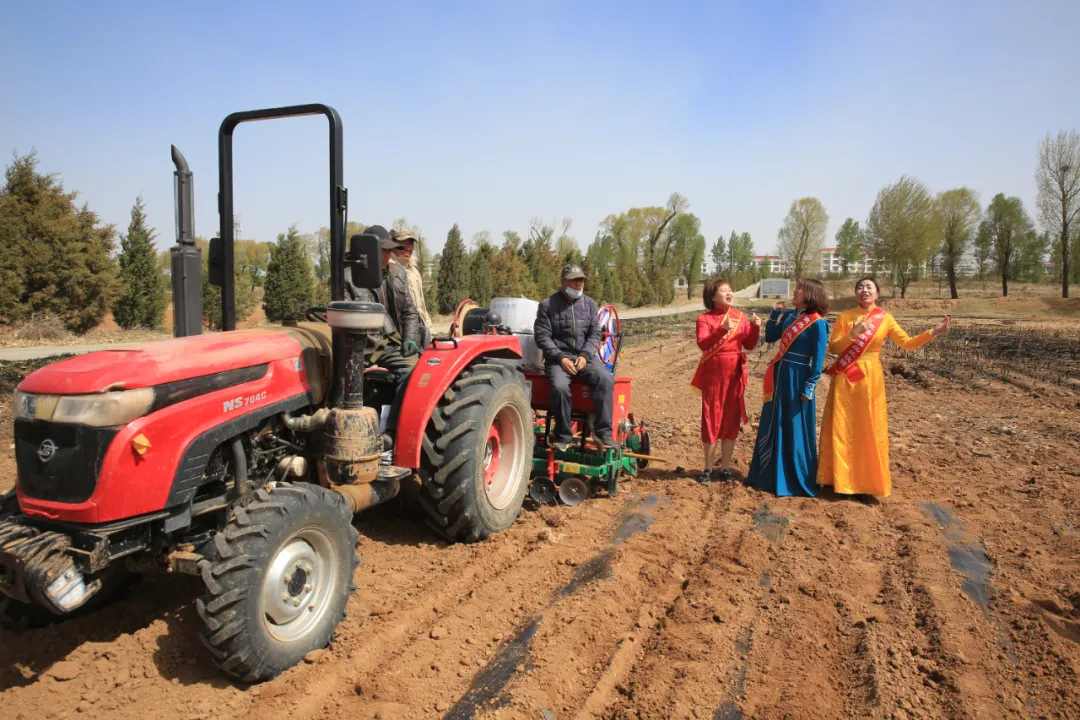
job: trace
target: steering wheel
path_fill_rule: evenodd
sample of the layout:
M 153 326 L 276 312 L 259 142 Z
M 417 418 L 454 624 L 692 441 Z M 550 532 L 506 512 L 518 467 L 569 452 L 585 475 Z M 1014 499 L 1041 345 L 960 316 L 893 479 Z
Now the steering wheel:
M 327 322 L 326 315 L 327 310 L 326 307 L 320 306 L 313 306 L 304 310 L 303 316 L 305 321 L 312 322 L 320 322 L 325 323 Z

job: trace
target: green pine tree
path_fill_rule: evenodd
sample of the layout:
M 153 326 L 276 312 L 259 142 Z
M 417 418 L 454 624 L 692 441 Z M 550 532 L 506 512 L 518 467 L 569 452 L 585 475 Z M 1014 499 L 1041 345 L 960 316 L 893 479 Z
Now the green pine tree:
M 490 269 L 493 287 L 493 296 L 502 297 L 523 297 L 532 298 L 535 294 L 535 290 L 529 269 L 514 246 L 512 239 L 507 239 L 500 251 L 494 254 L 490 263 Z
M 437 280 L 438 313 L 445 315 L 452 314 L 459 303 L 467 297 L 470 289 L 470 268 L 469 259 L 459 226 L 455 223 L 447 236 L 447 240 L 440 258 Z
M 221 330 L 221 289 L 209 283 L 208 259 L 209 255 L 208 243 L 204 238 L 196 237 L 196 244 L 201 250 L 202 269 L 201 277 L 204 325 L 211 330 Z M 257 298 L 250 281 L 250 277 L 236 261 L 234 246 L 234 308 L 237 327 L 251 315 L 255 308 Z
M 586 256 L 582 260 L 581 265 L 583 273 L 586 275 L 585 290 L 586 294 L 593 298 L 597 303 L 603 303 L 608 301 L 604 284 L 603 277 L 591 258 Z
M 495 255 L 493 247 L 488 242 L 482 242 L 470 255 L 470 285 L 469 296 L 482 307 L 488 306 L 494 294 L 494 288 L 492 272 L 492 261 Z
M 286 233 L 278 235 L 277 241 L 270 249 L 270 255 L 265 282 L 263 308 L 268 321 L 279 322 L 287 317 L 301 318 L 304 310 L 312 305 L 314 297 L 313 270 L 302 239 L 294 224 Z
M 610 303 L 622 303 L 624 300 L 624 294 L 622 284 L 618 274 L 609 267 L 605 265 L 600 274 L 602 284 L 604 288 L 604 301 Z
M 86 332 L 100 323 L 117 294 L 116 263 L 111 255 L 115 242 L 115 228 L 111 225 L 103 225 L 85 203 L 80 209 L 75 206 L 76 192 L 66 192 L 55 174 L 38 174 L 36 153 L 32 152 L 25 156 L 16 156 L 6 171 L 6 183 L 0 190 L 0 321 L 26 320 L 35 314 L 50 313 L 60 317 L 68 328 L 77 333 Z
M 159 260 L 154 243 L 155 235 L 152 228 L 147 227 L 143 198 L 139 196 L 131 210 L 131 219 L 127 233 L 120 238 L 121 252 L 118 259 L 119 267 L 120 294 L 113 306 L 113 316 L 118 325 L 126 329 L 138 326 L 149 328 L 161 327 L 167 300 L 166 279 L 160 271 Z

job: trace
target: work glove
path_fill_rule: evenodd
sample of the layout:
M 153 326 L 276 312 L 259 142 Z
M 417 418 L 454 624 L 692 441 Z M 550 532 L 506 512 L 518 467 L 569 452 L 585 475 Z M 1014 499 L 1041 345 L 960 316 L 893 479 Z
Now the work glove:
M 402 347 L 402 357 L 409 357 L 421 354 L 421 350 L 417 343 L 410 339 L 411 340 L 406 340 Z

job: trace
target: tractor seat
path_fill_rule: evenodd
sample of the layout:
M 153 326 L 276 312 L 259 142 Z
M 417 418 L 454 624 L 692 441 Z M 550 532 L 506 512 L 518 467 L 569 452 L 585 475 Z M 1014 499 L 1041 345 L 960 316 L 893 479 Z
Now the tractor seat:
M 524 374 L 531 393 L 531 405 L 534 410 L 550 411 L 550 389 L 545 373 L 536 371 L 525 371 Z M 570 383 L 571 395 L 571 409 L 574 417 L 583 417 L 593 412 L 593 405 L 590 395 L 591 389 L 582 379 L 572 378 Z M 625 407 L 629 405 L 631 378 L 627 377 L 616 377 L 614 383 L 614 403 L 616 415 L 620 414 L 619 405 Z

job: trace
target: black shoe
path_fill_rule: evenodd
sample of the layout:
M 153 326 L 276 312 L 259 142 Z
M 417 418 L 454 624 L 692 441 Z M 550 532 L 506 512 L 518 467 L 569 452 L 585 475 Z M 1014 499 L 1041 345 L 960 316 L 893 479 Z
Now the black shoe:
M 618 446 L 610 436 L 596 436 L 597 440 L 603 448 L 612 449 Z
M 723 482 L 729 482 L 733 480 L 734 476 L 730 469 L 713 470 L 713 479 Z
M 709 485 L 711 478 L 711 472 L 706 470 L 701 472 L 697 478 L 697 482 L 704 485 Z

